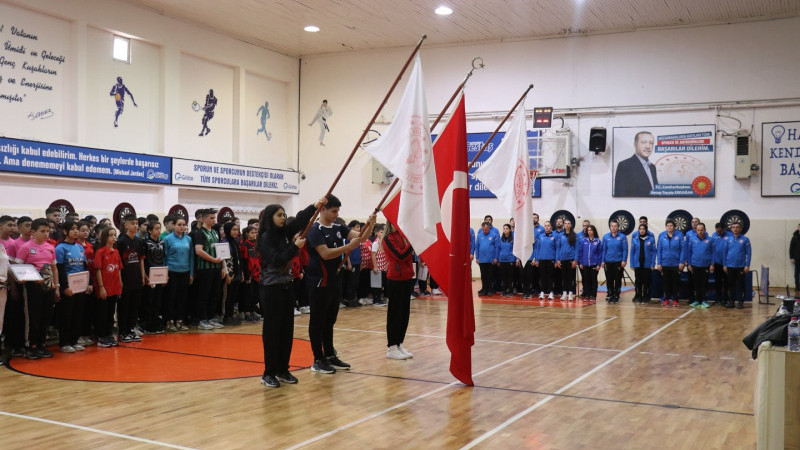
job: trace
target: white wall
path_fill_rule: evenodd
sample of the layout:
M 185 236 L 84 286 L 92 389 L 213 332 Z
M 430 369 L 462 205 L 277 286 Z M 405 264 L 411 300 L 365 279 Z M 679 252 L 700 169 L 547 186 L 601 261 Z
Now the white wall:
M 11 54 L 0 46 L 0 56 L 17 59 L 17 66 L 0 65 L 0 94 L 21 92 L 24 102 L 0 101 L 0 136 L 132 152 L 155 154 L 279 169 L 297 169 L 298 60 L 276 53 L 115 0 L 0 1 L 0 41 L 25 42 L 27 55 Z M 0 197 L 0 208 L 3 212 L 28 211 L 38 214 L 56 198 L 68 198 L 81 212 L 110 213 L 119 202 L 130 201 L 138 212 L 163 214 L 177 201 L 204 206 L 230 206 L 250 213 L 274 200 L 292 204 L 294 196 L 203 190 L 125 183 L 100 182 L 0 174 L 0 182 L 14 193 Z M 31 50 L 41 53 L 43 49 L 66 57 L 62 64 L 44 61 L 45 66 L 57 68 L 57 75 L 32 74 L 21 69 L 22 60 L 42 62 L 29 54 Z M 202 104 L 210 87 L 218 99 L 215 117 L 209 122 L 212 132 L 199 138 L 202 113 L 191 110 L 192 99 Z M 117 128 L 113 126 L 115 103 L 109 92 L 120 75 L 136 99 L 137 108 L 128 96 Z M 113 34 L 131 37 L 131 64 L 112 60 L 111 52 Z M 8 84 L 9 76 L 18 80 L 25 76 L 30 79 L 47 79 L 54 90 L 37 92 Z M 257 108 L 270 101 L 270 118 L 267 123 L 273 139 L 252 139 L 260 125 Z M 12 26 L 38 36 L 36 41 L 11 35 Z M 28 113 L 52 109 L 46 119 L 29 120 Z
M 771 267 L 773 285 L 785 284 L 792 270 L 787 261 L 789 235 L 800 220 L 800 205 L 797 198 L 761 198 L 759 173 L 748 180 L 733 180 L 734 154 L 733 140 L 718 134 L 716 150 L 716 197 L 692 199 L 621 199 L 612 197 L 611 152 L 596 156 L 588 151 L 588 137 L 591 126 L 607 127 L 609 148 L 614 126 L 716 124 L 718 130 L 734 131 L 740 127 L 734 120 L 719 117 L 709 103 L 770 100 L 772 106 L 760 108 L 736 108 L 720 112 L 740 119 L 743 128 L 754 128 L 753 162 L 760 164 L 761 122 L 800 119 L 800 106 L 780 107 L 773 100 L 800 99 L 800 85 L 796 82 L 800 59 L 791 57 L 800 38 L 800 18 L 762 22 L 666 30 L 654 30 L 595 36 L 464 46 L 430 48 L 423 45 L 421 52 L 430 114 L 436 115 L 469 69 L 473 57 L 482 56 L 487 68 L 475 72 L 466 89 L 467 114 L 493 112 L 501 115 L 511 107 L 530 82 L 536 84 L 526 103 L 528 110 L 536 106 L 554 106 L 556 110 L 577 109 L 583 113 L 565 116 L 565 123 L 573 132 L 573 155 L 582 160 L 569 183 L 552 180 L 543 181 L 543 198 L 535 200 L 535 209 L 545 218 L 560 208 L 604 226 L 612 212 L 621 209 L 649 216 L 656 229 L 663 229 L 663 221 L 672 210 L 685 209 L 712 225 L 729 209 L 745 210 L 753 224 L 749 234 L 754 243 L 754 269 L 763 264 Z M 322 97 L 328 99 L 335 112 L 325 147 L 317 145 L 317 128 L 300 127 L 300 169 L 310 175 L 302 187 L 301 198 L 305 203 L 325 192 L 410 53 L 412 42 L 407 49 L 327 55 L 303 59 L 301 66 L 301 115 L 304 122 L 311 119 Z M 343 198 L 343 216 L 366 216 L 378 202 L 386 187 L 370 183 L 369 159 L 361 149 L 335 191 Z M 486 214 L 505 216 L 495 199 L 472 200 L 473 226 Z M 469 132 L 492 132 L 499 120 L 468 120 Z M 404 79 L 382 113 L 387 122 L 392 117 L 404 85 Z M 684 111 L 666 112 L 663 105 L 698 104 Z M 635 112 L 625 106 L 643 105 Z

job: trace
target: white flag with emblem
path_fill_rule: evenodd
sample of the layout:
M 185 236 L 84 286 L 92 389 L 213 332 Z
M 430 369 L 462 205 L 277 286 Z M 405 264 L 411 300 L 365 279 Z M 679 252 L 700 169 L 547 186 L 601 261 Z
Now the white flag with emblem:
M 534 231 L 532 215 L 532 200 L 530 167 L 525 120 L 524 99 L 520 103 L 513 120 L 501 143 L 487 160 L 474 172 L 473 176 L 483 183 L 491 192 L 495 194 L 508 213 L 515 221 L 515 226 L 513 254 L 523 262 L 527 261 L 531 254 L 534 240 Z
M 436 224 L 441 220 L 438 192 L 429 125 L 428 114 L 420 58 L 417 54 L 414 67 L 392 123 L 379 139 L 369 145 L 366 150 L 384 166 L 398 177 L 402 194 L 399 202 L 397 226 L 408 239 L 417 254 L 421 253 L 437 240 Z

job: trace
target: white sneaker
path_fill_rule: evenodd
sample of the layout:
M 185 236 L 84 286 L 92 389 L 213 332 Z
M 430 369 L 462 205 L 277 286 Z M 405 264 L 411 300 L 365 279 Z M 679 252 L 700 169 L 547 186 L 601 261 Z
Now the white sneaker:
M 550 300 L 554 300 L 554 296 L 553 292 L 550 292 L 548 297 L 546 297 Z
M 567 291 L 562 291 L 561 298 L 562 299 L 567 299 Z
M 542 291 L 539 295 L 539 299 L 544 299 L 545 297 L 544 291 L 543 293 Z
M 441 295 L 442 293 L 440 289 L 438 288 L 436 288 L 432 290 L 432 294 L 435 295 Z
M 77 343 L 80 344 L 84 346 L 90 346 L 94 344 L 95 343 L 90 337 L 86 336 L 82 336 L 78 338 Z
M 60 347 L 60 351 L 64 353 L 73 353 L 76 351 L 74 347 L 67 345 L 66 346 L 62 346 Z M 388 355 L 388 351 L 387 353 L 387 357 L 389 357 Z
M 568 294 L 568 299 L 569 301 L 573 301 L 575 298 L 574 293 L 570 291 Z
M 301 313 L 299 309 L 298 308 L 294 308 L 294 316 L 298 316 L 302 314 Z
M 397 345 L 388 348 L 387 351 L 386 356 L 388 359 L 403 360 L 408 359 L 409 356 L 402 352 Z
M 86 348 L 82 345 L 80 344 L 76 344 L 72 346 L 76 351 L 84 351 L 85 349 Z
M 366 297 L 358 300 L 361 305 L 368 305 L 372 304 L 372 299 Z
M 300 307 L 299 309 L 302 314 L 310 314 L 310 306 L 302 306 L 304 307 Z
M 208 321 L 200 321 L 198 324 L 197 328 L 200 330 L 210 330 L 214 329 L 214 326 L 209 323 Z
M 398 347 L 399 350 L 403 353 L 409 357 L 407 358 L 413 358 L 414 355 L 407 350 L 403 345 L 404 344 L 399 344 Z
M 218 322 L 209 321 L 208 323 L 215 329 L 220 329 L 225 327 L 224 325 Z

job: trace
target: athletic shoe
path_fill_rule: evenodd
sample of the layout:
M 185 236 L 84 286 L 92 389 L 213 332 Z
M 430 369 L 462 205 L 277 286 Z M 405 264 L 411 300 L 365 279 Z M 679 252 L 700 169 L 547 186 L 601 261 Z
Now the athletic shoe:
M 210 321 L 208 323 L 215 329 L 221 329 L 225 327 L 222 323 Z
M 554 300 L 554 296 L 553 292 L 550 292 L 547 298 L 549 300 Z
M 394 345 L 387 348 L 386 357 L 389 359 L 400 360 L 404 360 L 410 357 L 404 353 L 400 350 L 398 346 Z
M 679 305 L 678 301 L 674 299 L 672 301 L 672 307 L 678 307 Z
M 575 300 L 575 296 L 571 290 L 568 294 L 568 300 L 571 301 Z
M 298 316 L 302 314 L 301 313 L 298 308 L 294 308 L 294 316 Z
M 133 341 L 133 335 L 131 334 L 126 334 L 121 337 L 120 337 L 119 341 L 123 343 L 129 343 Z
M 370 298 L 366 297 L 358 300 L 358 302 L 362 305 L 368 305 L 372 304 L 372 300 Z M 302 312 L 302 309 L 301 310 Z
M 288 372 L 285 373 L 276 375 L 276 378 L 280 381 L 289 384 L 296 384 L 298 383 L 298 379 Z
M 700 304 L 699 302 L 695 301 L 691 303 L 690 302 L 689 306 L 694 308 L 699 306 Z
M 545 295 L 544 292 L 540 292 L 539 296 L 537 297 L 540 299 L 545 299 Z
M 112 347 L 111 341 L 110 343 L 107 338 L 100 338 L 97 343 L 97 346 L 101 348 L 107 348 Z
M 134 335 L 131 336 L 133 342 L 140 342 L 142 341 L 142 337 L 134 334 Z
M 700 307 L 703 308 L 708 308 L 711 306 L 706 302 L 704 301 L 700 303 Z
M 259 314 L 256 312 L 251 313 L 251 314 L 255 320 L 259 322 L 263 320 L 263 317 Z
M 33 360 L 37 360 L 41 358 L 42 357 L 37 350 L 38 349 L 32 348 L 26 348 L 24 352 L 24 357 L 27 359 Z
M 339 305 L 339 309 L 342 309 L 347 307 L 344 302 L 340 302 Z
M 60 347 L 60 351 L 64 353 L 73 353 L 77 350 L 75 348 L 69 345 L 65 345 Z
M 311 367 L 311 371 L 326 374 L 332 374 L 336 372 L 336 369 L 328 363 L 328 361 L 324 359 L 319 360 L 315 360 Z
M 414 355 L 406 349 L 403 345 L 404 344 L 399 344 L 398 346 L 399 350 L 405 354 L 410 358 L 412 358 Z
M 277 378 L 271 375 L 265 375 L 261 377 L 261 384 L 268 387 L 273 388 L 275 388 L 280 387 L 280 383 Z
M 166 331 L 169 332 L 177 332 L 178 330 L 174 322 L 172 321 L 168 321 L 166 325 Z
M 563 300 L 566 300 L 568 296 L 567 295 L 567 291 L 562 291 L 561 297 L 559 297 Z
M 304 307 L 300 307 L 299 309 L 302 314 L 310 314 L 310 306 L 302 306 Z
M 200 321 L 198 324 L 197 328 L 200 330 L 212 330 L 216 327 L 207 321 Z
M 327 357 L 327 362 L 333 367 L 340 370 L 349 370 L 351 367 L 351 365 L 339 359 L 338 356 Z
M 661 307 L 662 306 L 664 307 L 669 306 L 669 301 L 668 299 L 664 299 L 661 303 Z
M 381 300 L 375 301 L 373 302 L 372 306 L 383 307 L 387 305 L 387 304 L 382 298 Z
M 137 336 L 141 336 L 144 334 L 144 330 L 138 325 L 136 325 L 133 330 L 133 333 Z
M 77 343 L 84 346 L 90 346 L 94 344 L 96 342 L 87 336 L 82 336 L 78 338 Z
M 76 351 L 84 351 L 85 349 L 86 348 L 82 345 L 80 344 L 76 344 L 72 346 Z
M 189 329 L 189 327 L 184 324 L 183 321 L 179 320 L 176 324 L 176 327 L 178 331 L 188 331 Z
M 24 348 L 14 348 L 13 350 L 12 348 L 11 355 L 13 357 L 24 357 L 26 352 Z
M 119 346 L 119 342 L 111 336 L 110 338 L 109 336 L 109 341 L 112 345 L 112 347 L 117 347 Z
M 39 355 L 43 358 L 51 358 L 54 356 L 52 352 L 51 352 L 46 348 L 40 348 L 37 350 Z
M 441 295 L 442 293 L 440 289 L 438 288 L 436 288 L 431 291 L 432 295 Z

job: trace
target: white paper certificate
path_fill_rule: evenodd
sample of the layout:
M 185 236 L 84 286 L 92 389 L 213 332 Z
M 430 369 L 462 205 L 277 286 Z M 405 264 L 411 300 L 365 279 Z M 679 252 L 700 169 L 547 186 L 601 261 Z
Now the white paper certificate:
M 30 264 L 11 264 L 10 268 L 15 279 L 20 282 L 25 282 L 30 281 L 34 282 L 43 280 L 41 276 L 34 266 Z
M 168 267 L 164 266 L 160 267 L 150 267 L 148 277 L 149 283 L 155 285 L 166 284 L 168 280 Z
M 231 257 L 230 248 L 228 242 L 224 243 L 217 243 L 213 244 L 216 252 L 216 257 L 223 259 L 230 259 Z
M 74 294 L 86 292 L 89 285 L 90 276 L 88 271 L 83 271 L 77 273 L 69 274 L 67 275 L 68 285 L 69 288 L 72 292 Z

